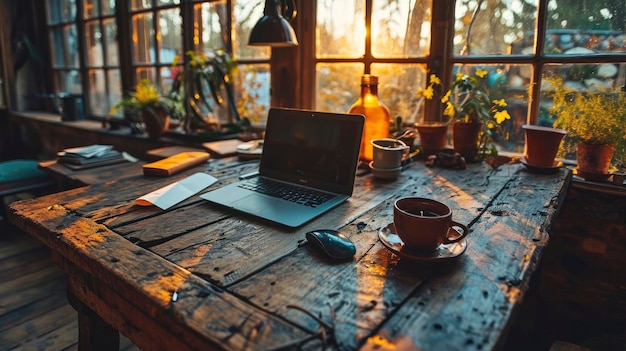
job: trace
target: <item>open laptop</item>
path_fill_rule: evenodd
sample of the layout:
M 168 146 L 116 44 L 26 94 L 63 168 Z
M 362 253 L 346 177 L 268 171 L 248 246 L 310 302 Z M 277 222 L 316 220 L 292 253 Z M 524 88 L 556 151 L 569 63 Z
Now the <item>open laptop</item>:
M 271 108 L 268 116 L 258 176 L 241 180 L 203 194 L 200 197 L 211 202 L 291 227 L 297 227 L 340 204 L 352 195 L 364 123 L 364 115 L 331 113 L 279 108 Z

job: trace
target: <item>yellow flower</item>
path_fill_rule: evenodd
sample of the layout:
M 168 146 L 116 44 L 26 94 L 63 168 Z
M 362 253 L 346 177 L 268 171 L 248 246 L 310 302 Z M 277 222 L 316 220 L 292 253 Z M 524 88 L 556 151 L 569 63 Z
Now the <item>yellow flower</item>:
M 434 94 L 434 90 L 432 85 L 429 85 L 427 88 L 418 90 L 418 96 L 423 97 L 430 100 L 431 99 L 433 98 Z
M 507 110 L 502 110 L 504 111 L 499 111 L 495 112 L 494 117 L 494 118 L 498 124 L 500 124 L 506 120 L 511 118 Z
M 136 91 L 134 95 L 138 102 L 144 105 L 147 105 L 159 102 L 159 95 L 157 90 L 150 80 L 144 79 L 136 86 Z
M 492 101 L 494 105 L 501 107 L 506 107 L 508 106 L 505 100 L 503 99 L 499 99 L 501 100 L 494 100 Z
M 451 104 L 450 100 L 451 92 L 452 91 L 448 90 L 445 95 L 441 98 L 441 101 L 442 103 Z
M 478 76 L 480 78 L 484 78 L 488 73 L 488 71 L 481 69 L 477 69 L 475 72 L 476 76 Z
M 430 86 L 437 85 L 441 84 L 441 80 L 440 79 L 437 75 L 433 74 L 431 74 L 429 80 L 430 78 Z
M 456 112 L 455 109 L 454 104 L 450 101 L 448 100 L 446 103 L 446 107 L 443 113 L 445 115 L 451 117 L 449 118 L 454 118 Z
M 172 66 L 176 66 L 178 64 L 179 60 L 179 56 L 177 56 L 179 55 L 175 56 L 172 62 Z

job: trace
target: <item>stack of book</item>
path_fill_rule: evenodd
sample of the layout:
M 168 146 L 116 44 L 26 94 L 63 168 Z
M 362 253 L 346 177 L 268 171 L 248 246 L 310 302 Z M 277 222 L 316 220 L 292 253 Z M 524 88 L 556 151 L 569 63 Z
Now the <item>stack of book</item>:
M 112 145 L 101 145 L 97 144 L 88 146 L 64 149 L 57 154 L 59 162 L 72 169 L 83 169 L 96 167 L 118 163 L 126 161 L 126 160 L 121 152 L 114 150 Z

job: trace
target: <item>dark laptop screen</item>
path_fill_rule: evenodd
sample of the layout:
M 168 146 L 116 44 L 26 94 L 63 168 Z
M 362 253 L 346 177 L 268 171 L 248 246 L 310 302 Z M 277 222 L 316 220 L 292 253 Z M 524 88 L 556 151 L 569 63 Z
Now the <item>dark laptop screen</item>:
M 353 186 L 364 120 L 364 116 L 272 108 L 269 113 L 260 168 L 261 175 L 323 189 L 328 191 L 351 194 Z

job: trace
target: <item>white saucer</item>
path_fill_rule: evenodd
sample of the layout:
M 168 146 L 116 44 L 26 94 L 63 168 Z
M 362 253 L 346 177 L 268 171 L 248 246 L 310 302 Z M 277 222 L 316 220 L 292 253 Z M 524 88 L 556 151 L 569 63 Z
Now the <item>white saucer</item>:
M 402 241 L 395 232 L 395 227 L 393 223 L 391 223 L 386 226 L 379 229 L 378 234 L 379 239 L 386 248 L 403 258 L 415 261 L 419 261 L 434 262 L 451 260 L 459 257 L 467 249 L 467 240 L 463 239 L 458 242 L 449 244 L 441 244 L 438 248 L 431 252 L 423 252 L 406 249 Z
M 387 169 L 383 169 L 377 168 L 373 166 L 374 160 L 369 163 L 370 170 L 371 169 L 374 174 L 375 177 L 383 179 L 392 180 L 397 179 L 399 176 L 402 170 L 402 166 L 396 167 L 398 168 Z

